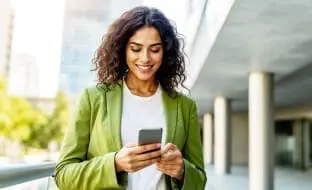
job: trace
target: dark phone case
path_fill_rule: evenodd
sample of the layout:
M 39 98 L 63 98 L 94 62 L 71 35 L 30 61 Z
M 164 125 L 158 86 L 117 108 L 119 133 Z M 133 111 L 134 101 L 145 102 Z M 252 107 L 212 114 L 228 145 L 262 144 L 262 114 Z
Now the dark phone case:
M 162 135 L 162 128 L 156 128 L 154 129 L 141 129 L 139 132 L 139 145 L 143 145 L 157 143 L 161 143 Z

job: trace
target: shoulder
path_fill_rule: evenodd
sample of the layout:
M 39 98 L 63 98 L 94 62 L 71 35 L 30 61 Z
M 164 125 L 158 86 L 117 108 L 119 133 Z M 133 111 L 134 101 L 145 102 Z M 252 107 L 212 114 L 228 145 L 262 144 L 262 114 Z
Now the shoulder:
M 88 96 L 93 96 L 91 97 L 97 96 L 107 91 L 107 87 L 104 85 L 95 85 L 88 87 L 84 89 L 82 93 L 88 94 Z
M 107 86 L 102 84 L 98 84 L 98 85 L 91 86 L 84 89 L 82 91 L 79 98 L 78 104 L 82 105 L 86 108 L 90 109 L 91 111 L 95 113 L 102 107 L 104 112 L 105 111 L 109 101 L 113 97 L 118 97 L 118 95 L 121 91 L 121 87 L 120 86 L 116 84 L 116 85 Z
M 82 93 L 84 93 L 88 94 L 89 97 L 94 97 L 101 96 L 106 93 L 111 91 L 114 92 L 118 89 L 120 89 L 122 86 L 118 83 L 114 84 L 113 84 L 109 86 L 108 86 L 104 84 L 99 84 L 88 87 L 84 89 Z
M 177 93 L 176 98 L 179 102 L 182 102 L 180 103 L 190 108 L 197 105 L 196 104 L 195 102 L 191 97 L 181 93 Z
M 169 97 L 169 102 L 172 102 L 174 104 L 176 103 L 178 107 L 178 109 L 182 112 L 184 116 L 188 116 L 189 115 L 193 112 L 197 112 L 197 107 L 195 102 L 191 97 L 184 94 L 177 92 L 176 92 L 169 94 L 167 92 L 167 97 Z M 165 103 L 167 103 L 166 101 Z
M 115 96 L 116 95 L 122 91 L 119 89 L 123 88 L 118 84 L 114 84 L 109 86 L 102 84 L 96 84 L 98 85 L 91 86 L 86 88 L 82 90 L 80 97 L 80 99 L 83 99 L 88 101 L 92 104 L 96 103 L 96 105 L 99 101 L 100 100 L 106 100 L 106 96 L 108 92 L 112 92 Z

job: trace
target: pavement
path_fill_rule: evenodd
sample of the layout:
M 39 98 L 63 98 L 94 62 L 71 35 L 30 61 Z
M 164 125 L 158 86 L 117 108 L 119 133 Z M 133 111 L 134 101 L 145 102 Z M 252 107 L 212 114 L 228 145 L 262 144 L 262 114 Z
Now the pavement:
M 249 185 L 248 180 L 248 167 L 240 166 L 235 166 L 230 169 L 232 169 L 231 174 L 227 175 L 217 175 L 214 171 L 213 166 L 206 166 L 207 177 L 207 181 L 206 190 L 249 190 L 248 185 Z M 289 168 L 275 168 L 275 175 L 274 190 L 312 190 L 312 167 L 310 170 L 303 172 L 295 169 Z

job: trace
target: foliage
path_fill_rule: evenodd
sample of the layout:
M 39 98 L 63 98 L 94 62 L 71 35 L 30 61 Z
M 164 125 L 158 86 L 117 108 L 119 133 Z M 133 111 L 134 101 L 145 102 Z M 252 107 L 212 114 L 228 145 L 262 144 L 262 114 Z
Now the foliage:
M 66 128 L 68 116 L 68 100 L 63 92 L 58 93 L 55 99 L 55 107 L 53 112 L 50 116 L 46 114 L 41 110 L 31 105 L 26 99 L 18 97 L 12 97 L 7 94 L 6 83 L 4 79 L 0 77 L 0 134 L 8 139 L 13 141 L 17 141 L 28 147 L 43 148 L 47 148 L 49 143 L 54 140 L 58 142 L 62 140 L 63 133 L 65 128 Z
M 57 95 L 55 99 L 55 107 L 53 112 L 49 119 L 48 129 L 50 134 L 53 134 L 53 140 L 55 140 L 59 143 L 60 143 L 63 137 L 63 135 L 67 125 L 69 116 L 69 102 L 64 92 L 60 91 Z

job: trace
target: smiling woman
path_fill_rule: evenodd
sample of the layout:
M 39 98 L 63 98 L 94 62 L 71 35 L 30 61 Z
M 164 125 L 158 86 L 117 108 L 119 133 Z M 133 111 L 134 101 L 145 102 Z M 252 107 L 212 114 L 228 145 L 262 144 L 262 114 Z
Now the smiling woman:
M 176 29 L 163 14 L 157 9 L 145 7 L 137 7 L 126 12 L 111 25 L 100 46 L 93 61 L 98 78 L 98 85 L 84 90 L 65 137 L 62 148 L 59 162 L 56 167 L 56 183 L 60 189 L 129 189 L 142 190 L 149 189 L 153 190 L 176 189 L 204 189 L 206 180 L 202 155 L 202 148 L 200 140 L 200 133 L 196 106 L 193 100 L 175 91 L 179 85 L 183 86 L 185 78 L 185 67 L 183 51 L 183 40 L 179 38 Z M 162 128 L 162 143 L 138 145 L 138 130 L 143 129 Z

